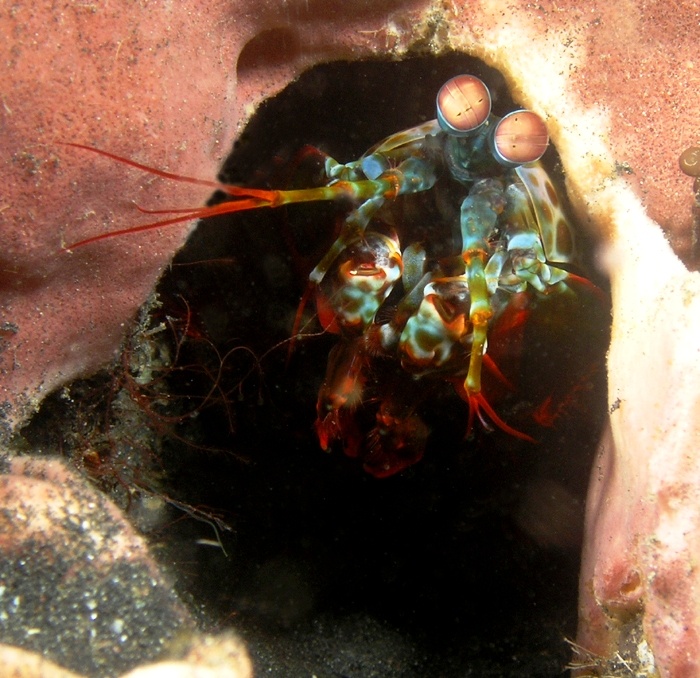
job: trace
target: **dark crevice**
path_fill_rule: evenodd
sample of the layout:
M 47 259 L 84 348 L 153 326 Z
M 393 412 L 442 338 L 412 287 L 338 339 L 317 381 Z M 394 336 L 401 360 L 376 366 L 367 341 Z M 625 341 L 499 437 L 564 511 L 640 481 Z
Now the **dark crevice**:
M 260 675 L 285 676 L 419 677 L 426 676 L 558 676 L 569 659 L 564 637 L 575 635 L 580 536 L 588 471 L 606 411 L 604 360 L 609 331 L 608 308 L 584 292 L 573 306 L 562 303 L 529 323 L 514 347 L 500 347 L 516 380 L 516 393 L 504 395 L 501 412 L 539 440 L 535 446 L 501 432 L 478 431 L 474 440 L 465 440 L 466 406 L 449 385 L 440 385 L 420 407 L 430 432 L 423 460 L 395 477 L 376 481 L 339 450 L 322 453 L 314 432 L 316 398 L 336 336 L 327 334 L 298 340 L 288 356 L 294 317 L 310 271 L 334 239 L 334 224 L 343 206 L 310 204 L 239 214 L 201 224 L 158 287 L 160 305 L 151 310 L 151 327 L 167 327 L 159 335 L 178 362 L 153 366 L 163 391 L 145 391 L 154 411 L 168 414 L 168 425 L 157 426 L 149 413 L 145 425 L 158 434 L 158 477 L 149 477 L 150 488 L 204 512 L 196 517 L 221 516 L 234 530 L 220 533 L 227 553 L 196 541 L 216 539 L 211 524 L 189 519 L 161 527 L 157 539 L 163 560 L 174 562 L 179 584 L 214 629 L 234 625 L 250 643 Z M 399 62 L 332 63 L 312 69 L 258 110 L 221 171 L 223 181 L 279 187 L 314 181 L 295 156 L 308 143 L 346 163 L 388 135 L 434 117 L 435 94 L 443 82 L 459 72 L 478 75 L 491 87 L 496 115 L 516 109 L 500 73 L 463 54 Z M 553 417 L 553 427 L 539 427 L 532 419 L 539 407 Z M 554 148 L 544 160 L 553 174 L 562 173 Z M 132 356 L 146 354 L 138 334 L 126 349 Z M 309 303 L 307 333 L 320 332 Z M 580 258 L 585 263 L 594 257 L 589 245 Z

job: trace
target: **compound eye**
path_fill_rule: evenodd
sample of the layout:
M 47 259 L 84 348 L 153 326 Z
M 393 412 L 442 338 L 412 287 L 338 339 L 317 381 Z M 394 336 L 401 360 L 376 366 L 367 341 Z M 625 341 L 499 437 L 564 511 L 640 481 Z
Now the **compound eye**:
M 468 136 L 472 134 L 487 121 L 491 111 L 491 98 L 488 88 L 478 77 L 470 75 L 459 75 L 447 81 L 440 89 L 437 96 L 437 118 L 441 128 L 447 133 L 454 136 Z
M 525 110 L 517 110 L 503 117 L 495 127 L 492 139 L 492 149 L 494 156 L 498 162 L 507 167 L 515 167 L 538 160 L 548 148 L 549 138 L 545 123 L 539 115 L 531 111 Z

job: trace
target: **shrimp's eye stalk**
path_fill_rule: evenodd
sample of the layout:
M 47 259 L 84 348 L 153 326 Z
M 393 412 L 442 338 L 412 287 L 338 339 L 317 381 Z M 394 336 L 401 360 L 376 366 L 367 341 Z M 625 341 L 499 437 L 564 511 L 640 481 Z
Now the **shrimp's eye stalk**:
M 491 149 L 494 157 L 503 166 L 512 168 L 539 160 L 548 147 L 549 138 L 545 123 L 539 115 L 531 111 L 525 110 L 517 110 L 503 117 L 494 128 L 490 140 Z
M 464 137 L 473 135 L 488 119 L 491 111 L 491 96 L 485 83 L 475 76 L 469 75 L 459 75 L 448 80 L 440 89 L 437 96 L 437 117 L 439 124 L 443 131 L 452 136 Z

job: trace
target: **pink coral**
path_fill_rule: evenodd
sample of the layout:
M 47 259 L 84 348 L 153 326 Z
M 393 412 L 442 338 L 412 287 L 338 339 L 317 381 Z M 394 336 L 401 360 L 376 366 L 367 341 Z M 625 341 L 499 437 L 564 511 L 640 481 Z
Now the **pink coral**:
M 50 3 L 18 3 L 2 8 L 3 33 L 13 37 L 0 46 L 3 64 L 0 146 L 4 165 L 3 197 L 0 208 L 3 235 L 2 269 L 3 303 L 0 331 L 4 353 L 0 367 L 5 433 L 27 418 L 46 394 L 78 375 L 89 374 L 112 358 L 130 319 L 187 233 L 186 226 L 135 240 L 124 239 L 70 254 L 61 251 L 62 244 L 96 232 L 127 226 L 138 216 L 132 201 L 148 206 L 203 204 L 207 189 L 161 181 L 101 162 L 59 144 L 72 141 L 88 143 L 173 171 L 212 179 L 235 134 L 260 100 L 276 91 L 307 66 L 320 59 L 350 56 L 354 48 L 367 55 L 372 31 L 380 26 L 384 13 L 354 2 L 339 10 L 321 2 L 233 4 L 221 1 L 180 3 L 166 7 L 156 4 L 104 7 L 87 3 L 57 9 Z M 335 21 L 347 24 L 348 34 L 341 40 L 331 30 Z M 327 26 L 324 38 L 318 26 Z

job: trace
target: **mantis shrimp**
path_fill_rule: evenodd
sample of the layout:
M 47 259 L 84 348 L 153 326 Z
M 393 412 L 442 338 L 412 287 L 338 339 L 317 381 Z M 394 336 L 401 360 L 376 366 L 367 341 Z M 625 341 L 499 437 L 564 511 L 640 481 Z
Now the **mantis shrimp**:
M 477 420 L 486 431 L 495 427 L 515 438 L 534 442 L 532 437 L 505 422 L 482 392 L 482 372 L 486 371 L 507 387 L 511 385 L 489 353 L 489 338 L 495 345 L 521 322 L 517 303 L 526 294 L 542 299 L 571 294 L 592 283 L 568 271 L 574 259 L 573 233 L 553 184 L 539 161 L 550 143 L 545 123 L 535 112 L 519 109 L 500 118 L 492 113 L 490 92 L 484 82 L 472 75 L 457 75 L 446 82 L 437 94 L 437 118 L 385 138 L 356 160 L 344 164 L 316 150 L 322 175 L 317 187 L 288 190 L 270 190 L 227 185 L 164 172 L 89 146 L 71 144 L 162 177 L 205 185 L 224 191 L 232 200 L 217 205 L 170 212 L 172 216 L 135 227 L 97 235 L 65 247 L 69 250 L 115 236 L 141 232 L 197 218 L 312 201 L 343 201 L 349 204 L 335 241 L 309 274 L 309 289 L 315 293 L 318 317 L 323 329 L 340 337 L 330 354 L 317 405 L 316 433 L 324 451 L 338 441 L 349 456 L 360 457 L 366 470 L 377 477 L 389 476 L 420 460 L 430 431 L 416 410 L 434 383 L 449 382 L 467 405 L 466 432 L 472 434 Z M 368 432 L 359 413 L 370 403 L 375 421 Z M 414 201 L 427 197 L 433 203 L 429 209 L 413 209 Z

